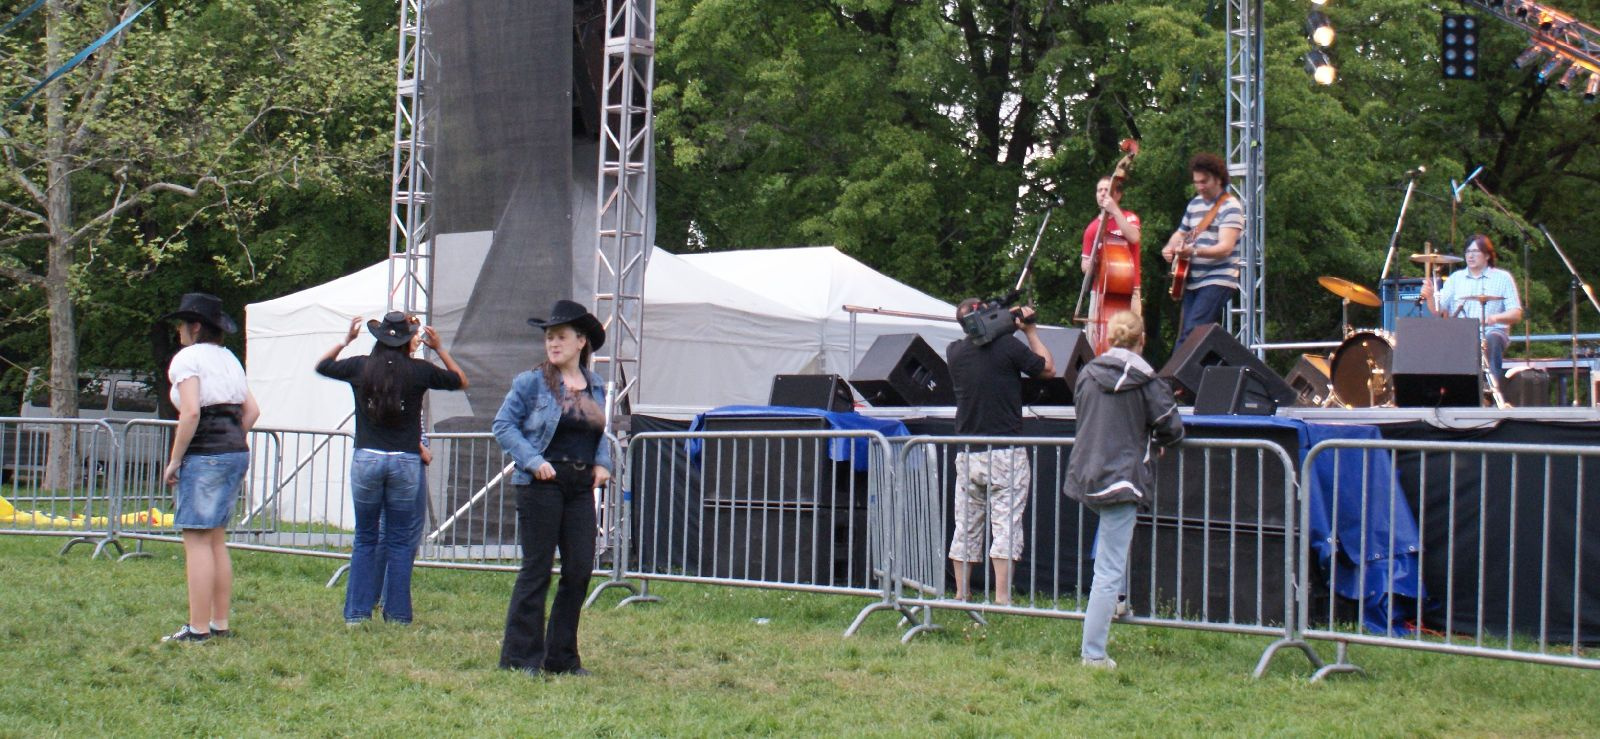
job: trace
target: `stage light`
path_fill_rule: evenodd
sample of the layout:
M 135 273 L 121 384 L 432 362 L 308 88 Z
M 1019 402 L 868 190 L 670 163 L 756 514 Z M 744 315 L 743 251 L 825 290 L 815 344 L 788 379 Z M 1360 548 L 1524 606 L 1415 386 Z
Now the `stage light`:
M 1596 101 L 1597 93 L 1600 93 L 1600 72 L 1591 72 L 1587 81 L 1583 99 L 1585 103 L 1593 103 Z
M 1320 50 L 1314 49 L 1305 54 L 1306 69 L 1316 83 L 1323 85 L 1330 85 L 1337 79 L 1337 71 L 1325 53 Z
M 1532 3 L 1527 2 L 1525 1 L 1514 2 L 1513 9 L 1518 19 L 1525 20 L 1529 12 Z
M 1326 6 L 1327 0 L 1311 0 L 1312 4 L 1319 7 Z
M 1558 83 L 1558 88 L 1564 91 L 1570 89 L 1580 69 L 1579 65 L 1573 64 L 1567 68 L 1566 72 L 1561 77 Z
M 1476 19 L 1469 15 L 1445 14 L 1441 23 L 1441 43 L 1440 56 L 1442 64 L 1441 69 L 1444 79 L 1478 80 L 1476 65 L 1477 53 Z
M 1335 32 L 1326 14 L 1314 10 L 1309 13 L 1307 20 L 1307 30 L 1308 36 L 1317 46 L 1325 48 L 1331 46 L 1335 38 Z
M 1550 13 L 1546 11 L 1541 11 L 1538 17 L 1538 23 L 1539 27 L 1542 32 L 1548 32 L 1553 28 L 1554 22 L 1554 16 Z
M 1535 43 L 1524 51 L 1513 61 L 1512 66 L 1515 70 L 1524 68 L 1533 62 L 1543 51 L 1543 47 Z
M 1557 55 L 1548 60 L 1541 68 L 1537 74 L 1537 81 L 1541 84 L 1546 84 L 1556 71 L 1566 60 L 1564 57 Z

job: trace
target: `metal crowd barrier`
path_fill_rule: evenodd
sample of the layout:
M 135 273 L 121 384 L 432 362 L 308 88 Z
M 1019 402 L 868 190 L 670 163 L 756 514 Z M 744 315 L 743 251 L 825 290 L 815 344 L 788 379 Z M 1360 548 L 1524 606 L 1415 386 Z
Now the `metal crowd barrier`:
M 899 450 L 903 497 L 896 499 L 888 529 L 907 533 L 891 535 L 900 605 L 917 610 L 918 617 L 902 641 L 938 626 L 931 616 L 936 609 L 960 611 L 981 622 L 983 612 L 1084 619 L 1093 572 L 1095 519 L 1091 511 L 1063 495 L 1072 438 L 921 437 L 908 439 Z M 1294 624 L 1294 537 L 1296 481 L 1293 461 L 1281 447 L 1263 440 L 1189 440 L 1163 453 L 1149 511 L 1139 513 L 1131 549 L 1127 584 L 1131 623 L 1290 638 Z M 1011 604 L 1002 604 L 993 586 L 989 549 L 994 540 L 985 515 L 982 561 L 969 564 L 974 601 L 957 600 L 946 578 L 958 455 L 1016 447 L 1027 449 L 1031 481 L 1028 504 L 1022 517 L 1023 555 L 1013 562 Z
M 627 441 L 623 480 L 625 501 L 617 580 L 640 582 L 635 594 L 618 605 L 659 599 L 648 591 L 650 581 L 692 582 L 871 597 L 875 601 L 862 610 L 846 633 L 852 633 L 872 611 L 896 608 L 882 535 L 888 524 L 882 517 L 894 490 L 890 446 L 881 434 L 871 431 L 767 431 L 651 432 L 634 435 Z
M 60 554 L 64 554 L 79 544 L 94 543 L 93 557 L 97 557 L 109 546 L 122 550 L 116 540 L 117 514 L 114 502 L 114 480 L 124 458 L 115 431 L 105 420 L 13 418 L 0 418 L 0 500 L 0 534 L 25 534 L 69 537 Z M 52 474 L 52 456 L 56 465 Z
M 1307 532 L 1322 512 L 1335 521 L 1357 506 L 1365 537 L 1342 525 L 1316 541 L 1310 533 L 1300 541 L 1300 579 L 1335 593 L 1353 593 L 1360 622 L 1333 617 L 1331 603 L 1318 606 L 1300 593 L 1298 631 L 1304 638 L 1336 642 L 1337 661 L 1319 668 L 1312 680 L 1337 672 L 1361 671 L 1348 660 L 1348 644 L 1361 644 L 1594 669 L 1600 669 L 1594 647 L 1600 643 L 1600 544 L 1600 503 L 1592 494 L 1600 477 L 1600 446 L 1565 446 L 1330 439 L 1310 450 L 1304 468 L 1347 484 L 1353 493 L 1336 496 L 1319 511 L 1307 495 L 1298 515 Z M 1365 525 L 1388 516 L 1387 526 Z

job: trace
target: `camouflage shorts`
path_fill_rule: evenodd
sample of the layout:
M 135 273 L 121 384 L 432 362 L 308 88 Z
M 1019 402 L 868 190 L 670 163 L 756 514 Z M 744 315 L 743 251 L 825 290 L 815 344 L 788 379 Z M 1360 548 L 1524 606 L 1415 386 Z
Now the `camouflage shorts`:
M 949 550 L 950 559 L 967 562 L 983 561 L 984 520 L 987 516 L 992 541 L 989 551 L 990 558 L 1014 560 L 1020 557 L 1024 544 L 1022 521 L 1031 485 L 1031 469 L 1027 450 L 1021 446 L 957 453 L 955 463 L 955 531 Z

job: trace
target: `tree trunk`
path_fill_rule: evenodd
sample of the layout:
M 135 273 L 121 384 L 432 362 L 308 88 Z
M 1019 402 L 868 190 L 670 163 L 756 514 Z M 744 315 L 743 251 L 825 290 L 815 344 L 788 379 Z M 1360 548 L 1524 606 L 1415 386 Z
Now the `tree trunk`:
M 45 89 L 47 133 L 47 216 L 50 238 L 45 288 L 49 313 L 51 352 L 50 382 L 52 415 L 57 418 L 74 418 L 78 416 L 77 348 L 71 278 L 73 263 L 72 227 L 71 156 L 64 85 L 54 83 Z M 71 427 L 60 426 L 51 429 L 45 486 L 50 489 L 71 488 L 76 460 L 77 435 Z M 49 0 L 47 7 L 46 51 L 47 69 L 57 69 L 65 60 L 61 39 L 66 0 Z

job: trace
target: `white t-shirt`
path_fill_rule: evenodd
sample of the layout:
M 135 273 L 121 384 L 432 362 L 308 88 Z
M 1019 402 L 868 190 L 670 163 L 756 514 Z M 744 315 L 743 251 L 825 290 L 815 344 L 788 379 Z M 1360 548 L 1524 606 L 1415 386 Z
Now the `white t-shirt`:
M 170 398 L 175 407 L 181 405 L 179 387 L 180 383 L 192 377 L 200 378 L 200 407 L 222 404 L 241 404 L 245 401 L 248 391 L 244 369 L 236 357 L 227 349 L 215 344 L 199 343 L 182 349 L 173 358 L 168 373 L 171 384 Z

